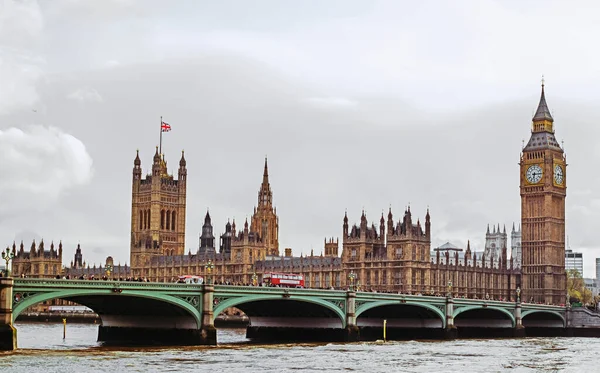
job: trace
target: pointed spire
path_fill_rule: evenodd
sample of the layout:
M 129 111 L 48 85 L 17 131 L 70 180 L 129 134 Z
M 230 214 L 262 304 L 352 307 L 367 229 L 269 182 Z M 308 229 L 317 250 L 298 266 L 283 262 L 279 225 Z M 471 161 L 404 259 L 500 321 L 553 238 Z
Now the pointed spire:
M 155 164 L 161 163 L 160 162 L 161 158 L 158 150 L 158 146 L 156 146 L 156 149 L 155 154 L 153 159 Z
M 514 233 L 515 231 L 515 223 L 513 222 L 512 228 L 512 232 L 510 233 Z
M 544 85 L 544 80 L 542 77 L 542 84 L 541 95 L 537 110 L 532 120 L 535 121 L 547 120 L 551 122 L 553 122 L 553 117 L 552 117 L 547 105 L 545 97 Z
M 136 158 L 134 160 L 134 166 L 139 166 L 141 165 L 141 161 L 139 155 L 139 149 L 137 149 L 136 152 Z
M 503 233 L 506 234 L 506 227 L 504 224 L 503 229 Z
M 264 172 L 263 175 L 263 183 L 268 183 L 268 165 L 267 156 L 265 156 Z
M 184 150 L 182 150 L 182 153 L 181 158 L 179 163 L 180 167 L 186 167 L 186 161 L 184 155 Z
M 487 233 L 485 234 L 490 234 L 490 231 L 489 224 L 488 222 L 487 229 Z

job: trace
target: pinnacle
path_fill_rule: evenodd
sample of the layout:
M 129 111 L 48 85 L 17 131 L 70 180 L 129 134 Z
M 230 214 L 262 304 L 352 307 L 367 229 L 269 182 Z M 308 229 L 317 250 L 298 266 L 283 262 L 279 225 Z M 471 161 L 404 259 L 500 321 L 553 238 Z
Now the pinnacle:
M 542 88 L 540 100 L 535 114 L 533 118 L 533 121 L 542 120 L 547 120 L 551 122 L 553 122 L 553 117 L 552 117 L 545 99 L 544 84 L 542 84 Z

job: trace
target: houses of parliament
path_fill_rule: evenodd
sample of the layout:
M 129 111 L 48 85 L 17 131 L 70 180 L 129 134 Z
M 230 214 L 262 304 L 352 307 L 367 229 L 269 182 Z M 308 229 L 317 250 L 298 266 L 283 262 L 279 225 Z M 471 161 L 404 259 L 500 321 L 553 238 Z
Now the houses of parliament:
M 304 274 L 306 286 L 316 288 L 347 288 L 350 284 L 350 274 L 363 291 L 398 292 L 427 295 L 452 293 L 456 296 L 512 300 L 518 287 L 524 300 L 553 304 L 565 303 L 566 277 L 564 266 L 565 232 L 566 158 L 554 135 L 554 120 L 548 108 L 542 83 L 540 102 L 532 120 L 530 140 L 521 152 L 519 166 L 521 205 L 521 224 L 511 232 L 512 241 L 510 258 L 506 229 L 501 234 L 501 226 L 488 228 L 485 252 L 474 252 L 468 243 L 465 249 L 448 244 L 432 249 L 431 244 L 433 218 L 427 209 L 422 220 L 408 207 L 397 216 L 390 207 L 386 217 L 382 214 L 378 226 L 369 223 L 363 210 L 358 224 L 351 224 L 347 213 L 342 218 L 341 253 L 339 239 L 325 238 L 322 254 L 294 257 L 288 247 L 280 256 L 279 239 L 279 218 L 274 207 L 267 160 L 265 160 L 256 206 L 250 219 L 243 222 L 229 221 L 224 225 L 224 233 L 216 238 L 209 211 L 205 215 L 197 249 L 185 251 L 187 168 L 185 156 L 182 151 L 176 178 L 168 173 L 166 159 L 157 149 L 153 157 L 151 174 L 143 175 L 139 153 L 135 156 L 132 175 L 130 266 L 114 265 L 110 256 L 104 266 L 90 267 L 82 261 L 81 247 L 77 248 L 74 260 L 69 267 L 62 267 L 62 248 L 45 250 L 44 243 L 33 244 L 29 250 L 14 246 L 13 274 L 37 277 L 57 275 L 127 277 L 170 282 L 182 274 L 210 275 L 216 284 L 255 285 L 266 272 L 283 272 Z

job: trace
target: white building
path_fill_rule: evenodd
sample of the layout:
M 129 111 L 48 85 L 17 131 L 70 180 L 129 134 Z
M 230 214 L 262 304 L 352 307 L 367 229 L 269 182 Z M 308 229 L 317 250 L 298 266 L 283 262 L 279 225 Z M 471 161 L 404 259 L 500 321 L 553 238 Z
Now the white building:
M 567 271 L 571 269 L 576 269 L 582 277 L 583 275 L 583 254 L 579 252 L 575 252 L 568 248 L 565 252 L 565 268 Z

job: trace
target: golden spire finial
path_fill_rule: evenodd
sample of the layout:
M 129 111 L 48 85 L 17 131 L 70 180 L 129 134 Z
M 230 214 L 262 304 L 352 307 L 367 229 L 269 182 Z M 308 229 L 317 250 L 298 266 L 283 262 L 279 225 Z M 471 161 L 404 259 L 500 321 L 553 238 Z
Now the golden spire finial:
M 545 79 L 543 74 L 542 73 L 541 84 L 543 88 L 545 84 Z

